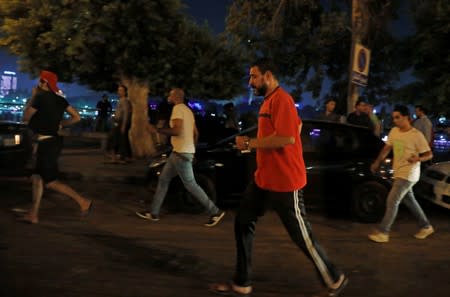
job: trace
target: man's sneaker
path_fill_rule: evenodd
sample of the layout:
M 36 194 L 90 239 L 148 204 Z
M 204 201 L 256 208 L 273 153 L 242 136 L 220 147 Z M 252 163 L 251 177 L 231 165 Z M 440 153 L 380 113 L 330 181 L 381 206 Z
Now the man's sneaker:
M 221 220 L 224 217 L 225 213 L 224 211 L 220 211 L 220 212 L 214 215 L 209 217 L 208 221 L 203 225 L 207 227 L 212 227 L 218 224 Z
M 389 241 L 389 235 L 381 232 L 379 231 L 374 231 L 374 232 L 368 235 L 368 238 L 373 241 L 376 242 L 381 243 L 385 243 Z
M 137 216 L 143 219 L 154 221 L 159 221 L 160 219 L 158 215 L 152 215 L 150 212 L 146 211 L 142 211 L 140 212 L 135 212 Z
M 427 226 L 429 227 L 422 228 L 419 230 L 420 231 L 413 236 L 417 239 L 423 239 L 427 238 L 430 235 L 434 233 L 434 228 L 431 226 Z
M 333 286 L 333 288 L 329 288 L 327 296 L 331 297 L 335 297 L 338 296 L 347 285 L 348 283 L 348 278 L 343 274 L 342 273 L 339 279 Z

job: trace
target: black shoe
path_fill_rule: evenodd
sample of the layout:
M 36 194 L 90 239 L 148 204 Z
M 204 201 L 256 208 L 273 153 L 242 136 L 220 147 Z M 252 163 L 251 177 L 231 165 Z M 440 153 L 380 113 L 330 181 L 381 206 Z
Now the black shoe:
M 135 212 L 137 216 L 143 219 L 154 221 L 159 221 L 160 219 L 161 218 L 157 215 L 152 215 L 150 212 L 146 211 L 143 211 L 139 212 Z
M 224 211 L 220 211 L 220 212 L 214 215 L 210 216 L 208 220 L 204 225 L 204 226 L 208 227 L 212 227 L 216 225 L 221 221 L 225 214 L 225 212 Z
M 343 273 L 340 277 L 339 281 L 336 283 L 340 282 L 336 288 L 329 288 L 327 297 L 328 296 L 330 297 L 334 297 L 338 296 L 347 285 L 348 283 L 348 279 Z

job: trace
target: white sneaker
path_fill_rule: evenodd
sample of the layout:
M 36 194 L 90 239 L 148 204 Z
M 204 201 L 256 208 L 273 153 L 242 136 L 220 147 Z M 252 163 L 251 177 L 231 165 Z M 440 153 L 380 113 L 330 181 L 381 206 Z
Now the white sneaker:
M 434 233 L 434 228 L 431 226 L 427 226 L 429 227 L 422 228 L 419 230 L 420 231 L 413 236 L 417 239 L 423 239 L 427 238 L 430 235 Z
M 368 238 L 373 241 L 379 243 L 385 243 L 389 241 L 389 235 L 379 231 L 374 231 L 374 232 L 368 235 Z
M 149 212 L 147 211 L 143 211 L 139 212 L 137 211 L 135 212 L 137 216 L 143 219 L 149 220 L 151 221 L 155 221 L 155 222 L 160 220 L 159 216 L 157 215 L 153 215 Z

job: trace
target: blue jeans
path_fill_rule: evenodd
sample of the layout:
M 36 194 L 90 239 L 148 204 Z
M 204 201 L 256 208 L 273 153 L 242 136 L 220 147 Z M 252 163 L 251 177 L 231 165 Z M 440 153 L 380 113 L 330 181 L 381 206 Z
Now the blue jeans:
M 157 188 L 152 202 L 150 211 L 152 215 L 158 215 L 162 204 L 164 200 L 168 190 L 170 182 L 177 174 L 181 179 L 187 191 L 188 191 L 197 199 L 199 203 L 203 205 L 209 215 L 215 215 L 220 211 L 212 201 L 210 200 L 205 192 L 197 183 L 194 176 L 192 165 L 194 154 L 190 153 L 180 153 L 172 152 L 169 157 L 159 177 Z
M 415 198 L 412 189 L 415 183 L 404 179 L 395 179 L 392 187 L 387 198 L 386 212 L 380 226 L 380 231 L 388 234 L 397 215 L 399 205 L 402 201 L 418 220 L 421 228 L 431 226 L 425 214 Z

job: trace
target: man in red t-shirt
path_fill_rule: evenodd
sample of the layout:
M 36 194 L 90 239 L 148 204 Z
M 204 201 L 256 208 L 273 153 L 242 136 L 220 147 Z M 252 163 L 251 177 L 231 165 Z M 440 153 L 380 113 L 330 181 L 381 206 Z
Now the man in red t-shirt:
M 242 201 L 235 220 L 235 235 L 237 247 L 237 265 L 234 277 L 230 284 L 212 284 L 211 289 L 219 293 L 235 293 L 243 295 L 251 293 L 252 289 L 250 276 L 252 245 L 257 218 L 263 215 L 268 205 L 272 206 L 279 216 L 293 241 L 312 261 L 326 287 L 328 296 L 337 296 L 348 282 L 347 277 L 330 262 L 321 248 L 312 236 L 310 225 L 306 218 L 303 201 L 302 190 L 306 183 L 306 171 L 303 156 L 300 134 L 302 123 L 299 117 L 292 97 L 280 87 L 275 75 L 276 69 L 268 59 L 261 59 L 251 65 L 249 83 L 257 96 L 264 96 L 264 101 L 259 112 L 257 139 L 244 136 L 237 136 L 236 141 L 237 148 L 241 150 L 256 149 L 257 168 L 255 174 L 254 182 L 250 184 L 245 197 Z

